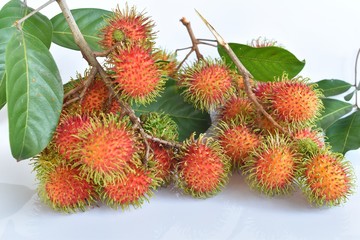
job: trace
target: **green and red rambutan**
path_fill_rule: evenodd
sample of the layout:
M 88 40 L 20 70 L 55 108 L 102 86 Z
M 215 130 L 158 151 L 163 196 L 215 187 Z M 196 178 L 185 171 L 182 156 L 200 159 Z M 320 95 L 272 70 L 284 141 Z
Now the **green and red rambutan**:
M 154 142 L 150 142 L 151 147 L 152 151 L 152 156 L 151 160 L 153 164 L 152 165 L 150 169 L 153 171 L 153 175 L 159 179 L 159 185 L 165 186 L 169 184 L 172 178 L 175 167 L 174 154 L 172 150 L 168 148 L 166 148 L 162 145 L 158 143 Z
M 153 32 L 154 22 L 142 12 L 138 12 L 134 6 L 130 8 L 127 4 L 124 10 L 122 10 L 118 7 L 114 12 L 112 16 L 107 20 L 107 24 L 105 26 L 101 31 L 101 39 L 100 44 L 106 49 L 111 49 L 115 44 L 120 43 L 139 42 L 147 44 L 153 44 L 152 42 L 155 37 L 155 33 Z
M 179 84 L 183 91 L 182 93 L 186 101 L 190 102 L 197 108 L 203 110 L 212 110 L 224 104 L 228 98 L 232 95 L 235 90 L 233 84 L 234 73 L 220 60 L 214 60 L 208 59 L 206 60 L 201 60 L 194 63 L 193 65 L 187 66 L 180 72 L 179 80 Z
M 106 104 L 109 99 L 110 95 L 110 92 L 108 88 L 100 76 L 97 75 L 93 80 L 89 87 L 87 88 L 85 93 L 83 97 L 80 102 L 81 104 L 81 109 L 83 113 L 100 112 L 104 110 Z
M 98 117 L 92 118 L 89 126 L 81 130 L 77 135 L 79 142 L 77 149 L 74 150 L 74 154 L 78 159 L 78 164 L 82 175 L 88 179 L 92 179 L 96 184 L 100 184 L 104 181 L 111 181 L 118 175 L 124 176 L 129 171 L 131 171 L 131 165 L 139 163 L 140 159 L 140 153 L 144 150 L 137 134 L 131 127 L 130 121 L 127 117 L 121 118 L 118 116 L 111 114 L 103 114 Z
M 140 166 L 133 166 L 131 171 L 128 172 L 125 176 L 116 178 L 111 181 L 105 181 L 103 186 L 100 189 L 100 196 L 103 201 L 109 206 L 116 209 L 120 207 L 124 210 L 132 206 L 136 208 L 139 207 L 153 195 L 152 190 L 156 188 L 158 184 L 156 177 L 152 175 L 151 171 L 147 170 Z
M 72 154 L 77 148 L 81 140 L 77 136 L 81 130 L 89 126 L 90 122 L 90 117 L 84 114 L 82 115 L 76 115 L 64 114 L 60 119 L 60 121 L 55 131 L 54 136 L 52 141 L 56 148 L 59 154 L 63 157 L 68 160 L 73 160 Z
M 337 153 L 333 153 L 326 149 L 322 149 L 321 151 L 315 153 L 306 159 L 305 160 L 304 164 L 299 182 L 302 189 L 309 201 L 317 206 L 334 206 L 343 203 L 347 200 L 348 196 L 352 194 L 354 182 L 353 171 L 349 162 L 345 161 L 343 156 Z
M 178 64 L 179 64 L 176 58 L 176 54 L 174 53 L 167 52 L 167 51 L 162 49 L 158 49 L 153 53 L 156 59 L 158 59 L 156 63 L 161 71 L 162 73 L 162 75 L 170 77 L 174 79 L 177 77 L 178 73 Z
M 109 61 L 112 66 L 112 70 L 114 73 L 114 83 L 117 91 L 123 99 L 142 104 L 148 103 L 154 100 L 160 93 L 164 89 L 165 79 L 161 74 L 161 72 L 156 64 L 157 60 L 151 52 L 151 49 L 143 45 L 137 44 L 131 44 L 124 48 L 117 48 L 117 51 L 114 51 Z
M 248 182 L 251 187 L 258 190 L 263 193 L 270 196 L 281 194 L 286 194 L 293 189 L 293 185 L 296 179 L 299 163 L 299 157 L 295 151 L 291 141 L 286 137 L 279 134 L 272 135 L 269 135 L 262 140 L 261 146 L 254 151 L 252 158 L 246 162 L 244 167 Z
M 237 119 L 237 120 L 229 122 L 231 123 L 221 122 L 219 123 L 217 129 L 217 138 L 225 153 L 231 160 L 233 167 L 236 168 L 241 167 L 245 163 L 247 159 L 256 148 L 259 147 L 262 138 L 250 125 L 246 124 L 246 121 Z
M 324 149 L 326 147 L 325 143 L 324 134 L 322 130 L 318 129 L 312 129 L 308 127 L 306 128 L 296 129 L 292 134 L 293 139 L 296 141 L 297 147 L 299 152 L 305 154 L 305 155 L 314 153 L 320 149 Z
M 65 160 L 52 149 L 45 149 L 40 155 L 34 158 L 34 169 L 36 172 L 37 180 L 39 181 L 38 188 L 38 192 L 40 199 L 55 210 L 57 211 L 69 213 L 79 211 L 84 211 L 88 207 L 95 203 L 98 197 L 95 184 L 86 180 L 86 178 L 82 177 L 78 168 L 75 168 L 71 165 L 67 164 Z
M 212 196 L 218 193 L 227 182 L 230 169 L 230 162 L 227 156 L 224 154 L 222 149 L 218 142 L 211 138 L 206 138 L 202 134 L 196 140 L 193 134 L 189 139 L 184 142 L 182 150 L 178 154 L 178 163 L 176 164 L 177 182 L 178 187 L 186 193 L 198 198 L 204 198 Z
M 248 118 L 252 119 L 255 117 L 256 111 L 251 100 L 246 97 L 238 96 L 233 95 L 235 96 L 230 97 L 223 106 L 219 108 L 219 114 L 218 112 L 219 119 L 226 122 L 230 122 L 232 120 L 236 119 L 237 117 L 244 118 Z
M 321 93 L 317 90 L 313 86 L 306 83 L 306 79 L 299 78 L 290 80 L 284 79 L 273 87 L 273 93 L 271 97 L 271 107 L 273 111 L 281 121 L 293 123 L 300 123 L 313 122 L 319 115 L 322 108 L 322 103 L 320 99 Z

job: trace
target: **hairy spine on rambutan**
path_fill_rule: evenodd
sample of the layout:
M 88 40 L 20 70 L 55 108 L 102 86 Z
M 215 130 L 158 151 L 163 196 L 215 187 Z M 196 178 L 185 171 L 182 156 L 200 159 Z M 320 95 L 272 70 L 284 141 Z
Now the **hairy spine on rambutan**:
M 309 202 L 318 206 L 334 206 L 345 202 L 349 195 L 353 194 L 354 179 L 352 167 L 349 162 L 345 161 L 343 156 L 340 154 L 331 152 L 327 149 L 321 149 L 321 150 L 305 158 L 299 179 L 299 183 Z
M 251 101 L 251 100 L 244 96 L 237 95 L 233 95 L 226 101 L 224 105 L 219 108 L 218 112 L 218 116 L 219 120 L 226 122 L 231 122 L 231 120 L 235 120 L 237 118 L 244 118 L 253 120 L 256 114 L 256 110 Z
M 83 113 L 91 113 L 93 112 L 98 113 L 102 112 L 105 108 L 106 104 L 109 100 L 110 96 L 110 92 L 108 88 L 105 83 L 99 75 L 96 75 L 90 86 L 89 86 L 80 102 L 81 106 L 81 109 Z
M 162 75 L 167 76 L 171 78 L 176 79 L 178 75 L 178 64 L 179 64 L 176 58 L 176 54 L 174 53 L 170 53 L 162 49 L 157 49 L 154 51 L 154 55 L 157 60 L 156 64 L 157 64 L 162 73 Z
M 324 140 L 325 135 L 323 131 L 319 129 L 303 128 L 299 129 L 296 129 L 291 131 L 291 135 L 295 141 L 296 142 L 298 151 L 304 155 L 313 154 L 318 151 L 325 148 L 325 138 Z
M 80 141 L 76 150 L 74 150 L 74 154 L 78 159 L 78 164 L 82 175 L 93 181 L 97 184 L 101 184 L 105 181 L 112 181 L 117 175 L 124 176 L 127 172 L 131 171 L 131 166 L 138 164 L 140 164 L 140 154 L 143 150 L 143 147 L 138 135 L 131 127 L 130 121 L 127 117 L 121 118 L 113 114 L 102 114 L 98 117 L 94 117 L 88 127 L 80 131 L 77 135 Z
M 182 93 L 186 101 L 190 102 L 197 108 L 203 110 L 212 110 L 224 104 L 226 101 L 232 94 L 235 90 L 233 84 L 233 73 L 221 60 L 215 60 L 207 59 L 195 62 L 192 66 L 187 66 L 181 70 L 179 78 L 179 84 L 183 91 Z
M 153 176 L 151 171 L 147 170 L 140 166 L 133 166 L 131 172 L 129 172 L 123 177 L 119 176 L 115 178 L 111 181 L 105 181 L 103 185 L 99 190 L 101 199 L 109 206 L 115 209 L 120 207 L 124 210 L 132 206 L 136 208 L 139 207 L 153 195 L 152 190 L 158 186 L 158 179 L 154 176 Z
M 34 164 L 34 170 L 36 173 L 36 177 L 39 182 L 38 187 L 38 195 L 41 200 L 56 211 L 70 213 L 78 211 L 85 211 L 90 206 L 95 203 L 98 198 L 96 191 L 96 186 L 93 182 L 89 181 L 82 177 L 78 168 L 75 168 L 59 155 L 57 153 L 54 149 L 47 148 L 39 155 L 33 158 Z
M 142 114 L 140 117 L 141 123 L 142 121 L 142 126 L 146 133 L 150 134 L 155 137 L 168 141 L 177 141 L 179 133 L 178 132 L 178 126 L 174 120 L 172 119 L 170 115 L 165 113 L 159 112 L 148 112 L 150 113 Z
M 153 31 L 154 23 L 150 18 L 145 16 L 145 13 L 141 12 L 142 13 L 137 12 L 135 6 L 130 8 L 127 4 L 124 10 L 117 8 L 109 19 L 107 19 L 107 23 L 101 31 L 101 39 L 100 44 L 106 49 L 110 49 L 116 44 L 120 43 L 125 44 L 133 42 L 141 42 L 141 43 L 153 45 L 153 41 L 155 37 L 155 33 Z
M 262 141 L 261 146 L 254 151 L 252 158 L 246 162 L 244 169 L 247 176 L 247 181 L 252 188 L 256 189 L 265 194 L 271 196 L 281 194 L 286 194 L 294 188 L 294 184 L 298 171 L 299 161 L 299 157 L 295 151 L 290 139 L 280 134 L 276 134 L 272 135 L 269 135 Z
M 196 141 L 193 134 L 189 139 L 184 142 L 183 147 L 177 155 L 178 163 L 176 164 L 177 180 L 177 185 L 186 193 L 198 198 L 204 198 L 212 196 L 218 193 L 224 186 L 227 182 L 230 169 L 230 162 L 227 156 L 223 152 L 223 150 L 216 140 L 209 138 L 205 138 L 204 135 L 200 135 Z
M 150 48 L 144 45 L 138 44 L 130 44 L 123 48 L 118 48 L 113 52 L 108 61 L 112 67 L 113 75 L 115 88 L 122 98 L 131 102 L 145 104 L 155 100 L 155 99 L 161 92 L 164 89 L 165 79 L 162 75 L 156 63 L 158 59 L 152 53 Z
M 216 130 L 216 134 L 217 138 L 225 153 L 231 160 L 233 168 L 236 169 L 240 167 L 245 163 L 247 159 L 256 148 L 260 145 L 262 137 L 258 134 L 256 132 L 244 119 L 238 118 L 228 123 L 224 122 L 220 122 Z

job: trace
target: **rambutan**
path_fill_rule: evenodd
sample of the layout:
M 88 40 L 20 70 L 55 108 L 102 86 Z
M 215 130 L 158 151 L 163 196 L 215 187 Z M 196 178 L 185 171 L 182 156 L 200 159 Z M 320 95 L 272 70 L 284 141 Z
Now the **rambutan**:
M 223 148 L 226 155 L 231 159 L 234 168 L 241 167 L 245 163 L 247 158 L 250 156 L 251 152 L 259 146 L 261 142 L 261 137 L 253 131 L 250 127 L 246 125 L 244 121 L 237 120 L 239 121 L 231 121 L 231 123 L 220 122 L 217 131 L 218 140 L 220 144 Z
M 253 154 L 253 158 L 247 161 L 244 167 L 247 175 L 247 179 L 251 187 L 271 196 L 281 194 L 285 194 L 292 190 L 298 170 L 298 164 L 299 160 L 290 140 L 285 137 L 278 134 L 267 136 L 263 141 L 260 147 L 256 149 Z
M 118 51 L 114 52 L 110 59 L 114 73 L 114 82 L 117 90 L 121 97 L 132 102 L 143 104 L 154 100 L 164 88 L 165 79 L 161 76 L 161 72 L 158 68 L 156 64 L 157 59 L 152 54 L 150 49 L 142 45 L 137 44 L 133 44 L 123 48 L 118 48 Z
M 350 164 L 346 162 L 341 154 L 332 153 L 325 149 L 314 154 L 307 159 L 305 161 L 300 180 L 300 184 L 310 203 L 311 202 L 318 206 L 326 205 L 328 206 L 332 206 L 340 204 L 346 201 L 347 197 L 353 192 L 353 185 L 354 183 L 352 170 Z
M 144 169 L 138 166 L 139 167 L 133 167 L 133 170 L 127 173 L 126 176 L 116 178 L 111 181 L 106 181 L 103 186 L 100 190 L 100 195 L 102 200 L 109 206 L 116 209 L 119 207 L 126 209 L 130 207 L 130 206 L 139 207 L 152 196 L 152 189 L 156 188 L 157 184 L 156 177 L 152 176 L 150 171 Z
M 34 159 L 36 175 L 39 182 L 38 189 L 39 196 L 41 200 L 57 211 L 66 212 L 74 212 L 78 210 L 84 211 L 88 207 L 95 202 L 97 198 L 96 187 L 93 183 L 88 181 L 80 175 L 80 171 L 70 165 L 65 163 L 66 161 L 52 149 L 45 149 L 41 154 Z
M 325 144 L 324 133 L 319 130 L 315 130 L 310 128 L 305 128 L 296 130 L 295 131 L 292 135 L 293 138 L 296 142 L 298 146 L 298 151 L 304 154 L 314 153 L 320 149 L 321 149 L 325 148 Z
M 177 178 L 177 185 L 186 193 L 198 198 L 205 198 L 217 194 L 223 186 L 227 183 L 230 167 L 230 163 L 228 157 L 224 153 L 219 143 L 211 138 L 204 138 L 204 135 L 200 135 L 198 139 L 195 140 L 193 134 L 184 144 L 183 148 L 180 152 L 178 158 L 178 162 L 176 166 Z
M 153 162 L 153 166 L 150 168 L 153 172 L 154 176 L 156 176 L 159 180 L 160 184 L 164 186 L 170 183 L 174 170 L 175 166 L 174 161 L 174 155 L 171 149 L 168 149 L 161 145 L 155 142 L 151 142 L 152 153 L 152 157 L 151 161 Z
M 239 96 L 232 96 L 232 97 L 228 99 L 224 105 L 219 109 L 219 120 L 226 121 L 224 122 L 229 122 L 234 119 L 238 117 L 243 118 L 248 118 L 253 119 L 256 113 L 256 111 L 252 103 L 248 98 Z
M 100 184 L 104 181 L 111 181 L 118 175 L 124 176 L 130 169 L 130 164 L 139 164 L 139 153 L 143 150 L 137 135 L 131 127 L 129 119 L 125 118 L 119 119 L 119 117 L 112 114 L 103 114 L 98 117 L 94 117 L 91 121 L 90 125 L 83 129 L 76 135 L 79 140 L 78 148 L 74 150 L 74 154 L 78 159 L 78 164 L 82 175 L 87 177 L 87 179 L 92 179 L 96 184 Z
M 143 129 L 149 134 L 150 134 L 155 137 L 168 141 L 176 141 L 178 138 L 179 133 L 178 132 L 178 126 L 175 121 L 171 118 L 169 114 L 162 113 L 156 112 L 148 112 L 150 113 L 142 114 L 140 117 L 142 124 Z
M 213 61 L 209 59 L 207 60 L 202 60 L 195 62 L 192 66 L 188 66 L 183 69 L 180 74 L 180 82 L 179 80 L 180 87 L 184 89 L 183 94 L 185 100 L 194 104 L 194 106 L 202 110 L 212 110 L 219 106 L 223 105 L 235 90 L 232 84 L 233 80 L 233 74 L 231 71 L 222 61 L 218 60 Z
M 108 88 L 104 82 L 100 77 L 101 76 L 97 76 L 86 91 L 84 96 L 82 100 L 81 101 L 81 109 L 83 113 L 94 112 L 99 112 L 103 111 L 104 108 L 106 103 L 109 99 L 109 95 L 110 93 Z
M 161 71 L 163 76 L 164 75 L 175 79 L 177 77 L 178 71 L 178 63 L 176 57 L 177 56 L 173 53 L 168 53 L 167 51 L 160 49 L 158 51 L 157 49 L 154 53 L 155 58 L 158 59 L 156 63 Z
M 60 155 L 64 157 L 65 159 L 69 160 L 73 159 L 72 154 L 74 150 L 76 150 L 81 140 L 77 136 L 80 131 L 89 126 L 90 122 L 90 117 L 87 115 L 66 115 L 66 114 L 62 116 L 54 134 L 53 140 L 52 141 Z
M 113 16 L 106 21 L 108 21 L 105 27 L 101 31 L 102 39 L 100 43 L 105 49 L 109 49 L 113 47 L 116 43 L 125 43 L 134 42 L 151 43 L 153 40 L 155 35 L 153 31 L 154 24 L 152 20 L 143 13 L 138 13 L 135 7 L 129 8 L 127 4 L 124 10 L 118 9 L 120 8 L 115 9 Z
M 280 120 L 293 123 L 298 123 L 311 122 L 315 120 L 319 115 L 320 111 L 322 108 L 322 103 L 320 99 L 321 95 L 318 90 L 315 90 L 313 86 L 307 84 L 303 79 L 299 78 L 298 79 L 286 80 L 281 81 L 273 88 L 273 92 L 271 100 L 271 107 L 274 112 Z

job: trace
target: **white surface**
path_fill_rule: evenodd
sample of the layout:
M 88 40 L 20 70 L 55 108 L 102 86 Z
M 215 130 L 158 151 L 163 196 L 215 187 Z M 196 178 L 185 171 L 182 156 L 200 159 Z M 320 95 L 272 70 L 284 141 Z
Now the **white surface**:
M 205 200 L 199 200 L 184 196 L 175 189 L 162 189 L 147 203 L 140 209 L 125 211 L 115 211 L 106 207 L 95 208 L 83 213 L 68 215 L 59 214 L 40 203 L 36 194 L 34 175 L 28 161 L 17 162 L 11 157 L 8 141 L 6 108 L 0 110 L 0 239 L 40 239 L 165 239 L 230 239 L 277 239 L 295 240 L 312 239 L 360 239 L 360 193 L 355 193 L 343 207 L 328 208 L 311 208 L 299 191 L 288 197 L 276 198 L 267 198 L 249 189 L 241 176 L 237 175 L 232 177 L 228 186 L 218 196 Z M 211 36 L 194 12 L 194 8 L 202 12 L 227 41 L 245 43 L 259 36 L 277 40 L 300 59 L 306 59 L 307 63 L 301 74 L 315 81 L 326 78 L 337 78 L 353 82 L 354 62 L 356 52 L 360 45 L 360 2 L 356 0 L 317 1 L 309 0 L 298 1 L 280 0 L 266 1 L 252 0 L 192 1 L 188 0 L 176 1 L 155 0 L 151 1 L 140 0 L 128 2 L 136 5 L 140 11 L 145 9 L 156 21 L 159 32 L 158 44 L 170 50 L 189 46 L 190 42 L 185 29 L 178 20 L 184 16 L 190 20 L 197 38 L 211 38 Z M 62 49 L 54 45 L 51 49 L 59 66 L 64 81 L 75 75 L 76 71 L 82 72 L 86 65 L 79 53 Z M 119 1 L 107 1 L 89 0 L 87 1 L 67 1 L 71 8 L 86 7 L 96 7 L 111 10 Z M 360 150 L 347 154 L 355 169 L 355 174 L 360 177 Z M 57 5 L 53 4 L 43 12 L 50 18 L 59 12 Z M 202 52 L 216 57 L 216 50 L 202 46 Z M 35 8 L 46 1 L 28 0 L 28 4 Z M 0 7 L 6 2 L 1 0 Z

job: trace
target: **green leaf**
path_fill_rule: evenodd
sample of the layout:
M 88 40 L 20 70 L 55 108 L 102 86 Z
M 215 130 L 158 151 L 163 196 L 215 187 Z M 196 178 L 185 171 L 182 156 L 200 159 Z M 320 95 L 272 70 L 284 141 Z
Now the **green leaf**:
M 300 61 L 291 53 L 285 49 L 278 47 L 273 46 L 257 48 L 246 45 L 235 43 L 229 43 L 230 48 L 231 48 L 242 63 L 255 79 L 259 81 L 273 81 L 277 78 L 281 77 L 285 71 L 290 79 L 296 76 L 303 68 L 305 64 L 305 61 Z M 229 64 L 233 69 L 235 66 L 230 58 L 223 48 L 219 44 L 218 49 L 220 56 L 224 58 L 227 64 Z
M 349 101 L 351 100 L 354 95 L 356 90 L 355 90 L 351 92 L 345 96 L 344 95 L 344 100 Z
M 324 106 L 324 110 L 322 113 L 322 115 L 317 123 L 317 125 L 325 130 L 328 128 L 337 121 L 337 120 L 352 111 L 353 105 L 349 103 L 334 99 L 327 98 L 323 98 L 322 101 Z
M 326 130 L 327 139 L 331 146 L 333 151 L 338 152 L 344 154 L 350 150 L 357 150 L 360 146 L 360 111 L 358 110 L 348 116 L 339 120 Z
M 99 31 L 105 26 L 107 17 L 111 16 L 112 12 L 100 9 L 90 8 L 85 8 L 81 9 L 76 9 L 71 11 L 77 24 L 85 39 L 93 51 L 100 51 L 104 50 L 99 46 L 99 41 L 101 40 L 99 36 Z M 53 38 L 53 42 L 63 47 L 75 50 L 79 50 L 79 49 L 75 42 L 69 27 L 63 15 L 59 14 L 51 19 L 54 27 Z
M 333 96 L 344 93 L 352 87 L 352 85 L 344 81 L 335 79 L 325 79 L 314 83 L 317 84 L 317 88 L 321 89 L 323 91 L 323 95 L 326 97 Z
M 53 30 L 51 21 L 45 16 L 38 12 L 26 20 L 22 25 L 22 30 L 40 39 L 47 48 L 50 48 L 52 38 L 52 34 Z M 11 31 L 14 31 L 14 24 L 17 20 L 19 20 L 33 11 L 34 9 L 27 7 L 22 1 L 18 0 L 13 0 L 4 5 L 0 12 L 0 29 L 13 28 Z M 10 37 L 13 35 L 11 33 Z
M 210 126 L 211 122 L 210 117 L 208 113 L 204 113 L 199 110 L 194 109 L 194 107 L 190 104 L 185 102 L 178 89 L 175 80 L 169 79 L 166 84 L 166 88 L 164 92 L 161 97 L 157 98 L 154 102 L 149 105 L 144 106 L 142 105 L 134 105 L 133 108 L 138 116 L 143 113 L 154 112 L 163 112 L 169 114 L 171 117 L 177 124 L 179 128 L 179 140 L 182 141 L 189 137 L 193 132 L 202 133 L 206 131 Z
M 47 146 L 57 125 L 62 106 L 63 94 L 63 89 L 60 75 L 54 60 L 47 47 L 37 38 L 24 32 L 16 31 L 10 41 L 6 49 L 6 64 L 5 64 L 7 79 L 6 85 L 7 89 L 7 95 L 9 126 L 10 144 L 13 157 L 19 160 L 25 159 L 33 156 L 37 154 Z
M 17 0 L 13 0 L 4 5 L 0 12 L 0 110 L 6 103 L 6 85 L 5 78 L 6 80 L 5 71 L 5 50 L 8 43 L 16 30 L 14 26 L 14 22 L 20 19 L 25 16 L 29 13 L 33 11 L 33 9 L 26 7 L 23 2 Z M 36 13 L 31 17 L 24 22 L 22 26 L 22 30 L 37 37 L 49 48 L 51 43 L 52 33 L 52 25 L 49 19 L 40 13 Z

